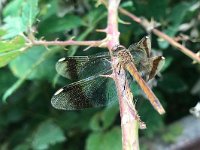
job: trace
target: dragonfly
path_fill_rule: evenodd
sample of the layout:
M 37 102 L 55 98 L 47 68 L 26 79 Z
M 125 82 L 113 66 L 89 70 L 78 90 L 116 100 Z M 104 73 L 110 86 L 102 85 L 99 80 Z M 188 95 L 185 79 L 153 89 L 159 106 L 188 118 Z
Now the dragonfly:
M 111 74 L 113 70 L 110 60 L 111 60 L 111 56 L 106 52 L 95 55 L 89 56 L 73 56 L 59 59 L 56 65 L 56 69 L 59 74 L 64 77 L 72 80 L 76 81 L 63 87 L 56 91 L 51 100 L 52 106 L 57 109 L 70 110 L 78 110 L 88 108 L 96 107 L 100 107 L 114 104 L 118 101 L 116 89 L 115 85 L 114 80 L 110 78 L 106 78 L 105 76 Z M 157 111 L 161 114 L 165 113 L 164 109 L 158 99 L 151 90 L 148 86 L 146 82 L 154 78 L 156 74 L 160 71 L 164 63 L 164 56 L 157 56 L 151 57 L 151 42 L 150 37 L 146 36 L 136 43 L 129 46 L 127 50 L 123 45 L 116 46 L 112 55 L 118 59 L 118 64 L 119 68 L 125 69 L 127 73 L 127 77 L 132 76 L 127 80 L 135 80 L 146 95 L 150 102 Z

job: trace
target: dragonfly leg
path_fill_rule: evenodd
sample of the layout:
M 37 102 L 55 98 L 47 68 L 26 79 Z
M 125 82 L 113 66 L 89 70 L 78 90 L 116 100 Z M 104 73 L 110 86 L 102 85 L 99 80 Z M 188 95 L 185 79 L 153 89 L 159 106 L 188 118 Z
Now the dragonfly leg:
M 111 61 L 106 58 L 103 58 L 103 60 L 104 60 L 111 64 Z
M 127 89 L 126 87 L 129 85 L 128 81 L 125 76 L 125 80 L 124 91 L 128 90 Z
M 117 68 L 119 68 L 118 75 L 120 75 L 122 66 L 121 65 L 119 62 L 117 65 Z

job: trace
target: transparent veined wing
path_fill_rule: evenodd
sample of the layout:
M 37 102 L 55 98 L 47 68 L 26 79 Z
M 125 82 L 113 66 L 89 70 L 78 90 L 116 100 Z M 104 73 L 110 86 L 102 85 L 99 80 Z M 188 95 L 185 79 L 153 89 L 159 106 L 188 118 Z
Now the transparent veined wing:
M 149 58 L 151 54 L 151 40 L 149 36 L 146 36 L 143 38 L 138 42 L 134 44 L 130 45 L 128 49 L 130 50 L 128 51 L 143 51 L 143 54 L 145 58 L 148 57 Z
M 97 72 L 102 72 L 109 69 L 110 71 L 111 66 L 108 60 L 110 59 L 109 53 L 99 53 L 99 54 L 91 56 L 74 56 L 70 57 L 62 58 L 56 63 L 56 69 L 57 71 L 60 75 L 69 79 L 77 80 L 78 79 L 82 79 L 93 75 L 99 73 Z
M 57 91 L 53 96 L 51 100 L 52 106 L 57 109 L 71 110 L 84 109 L 84 108 L 99 107 L 106 106 L 112 104 L 117 101 L 117 96 L 114 81 L 110 78 L 106 78 L 98 75 L 94 75 L 89 77 L 73 83 L 65 86 Z M 107 73 L 111 73 L 111 69 L 110 71 L 107 71 Z

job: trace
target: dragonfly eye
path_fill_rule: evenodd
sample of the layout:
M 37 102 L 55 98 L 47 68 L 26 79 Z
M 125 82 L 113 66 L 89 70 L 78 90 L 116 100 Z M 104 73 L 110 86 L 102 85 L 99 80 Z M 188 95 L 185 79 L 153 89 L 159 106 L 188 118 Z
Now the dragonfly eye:
M 122 45 L 115 45 L 112 49 L 112 50 L 117 52 L 122 50 L 127 49 Z

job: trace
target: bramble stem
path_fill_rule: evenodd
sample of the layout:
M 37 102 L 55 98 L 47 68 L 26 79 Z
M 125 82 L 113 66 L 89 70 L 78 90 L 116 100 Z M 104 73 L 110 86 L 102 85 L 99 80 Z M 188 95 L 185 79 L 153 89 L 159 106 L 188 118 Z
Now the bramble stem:
M 114 79 L 118 95 L 120 110 L 121 121 L 122 137 L 122 146 L 123 150 L 138 150 L 139 148 L 138 135 L 138 122 L 136 119 L 136 113 L 134 117 L 134 115 L 130 113 L 130 108 L 127 102 L 132 103 L 133 97 L 131 91 L 130 93 L 130 89 L 126 83 L 125 70 L 121 68 L 119 68 L 118 68 L 114 58 L 112 60 Z M 120 0 L 109 0 L 108 3 L 108 19 L 107 32 L 108 46 L 107 46 L 111 53 L 113 53 L 110 51 L 114 48 L 113 47 L 119 44 L 119 34 L 120 34 L 118 30 L 118 11 Z M 124 90 L 124 89 L 125 84 L 126 86 L 126 90 Z M 120 69 L 120 74 L 118 73 Z M 132 106 L 134 106 L 133 103 Z
M 157 29 L 153 28 L 155 29 L 152 29 L 152 31 L 154 34 L 167 41 L 173 46 L 175 47 L 183 53 L 192 59 L 198 62 L 199 64 L 200 62 L 200 57 L 187 48 L 182 45 L 174 40 L 174 39 L 170 37 L 166 34 L 162 32 Z M 133 14 L 122 8 L 119 8 L 119 11 L 123 14 L 129 17 L 134 21 L 141 25 L 142 25 L 142 20 L 138 17 Z
M 63 46 L 74 45 L 85 46 L 100 47 L 105 47 L 105 44 L 102 43 L 107 42 L 103 40 L 95 41 L 76 41 L 72 40 L 62 41 L 48 41 L 40 40 L 38 41 L 33 41 L 33 43 L 31 44 L 35 45 L 39 45 L 52 46 L 56 45 L 57 46 Z

